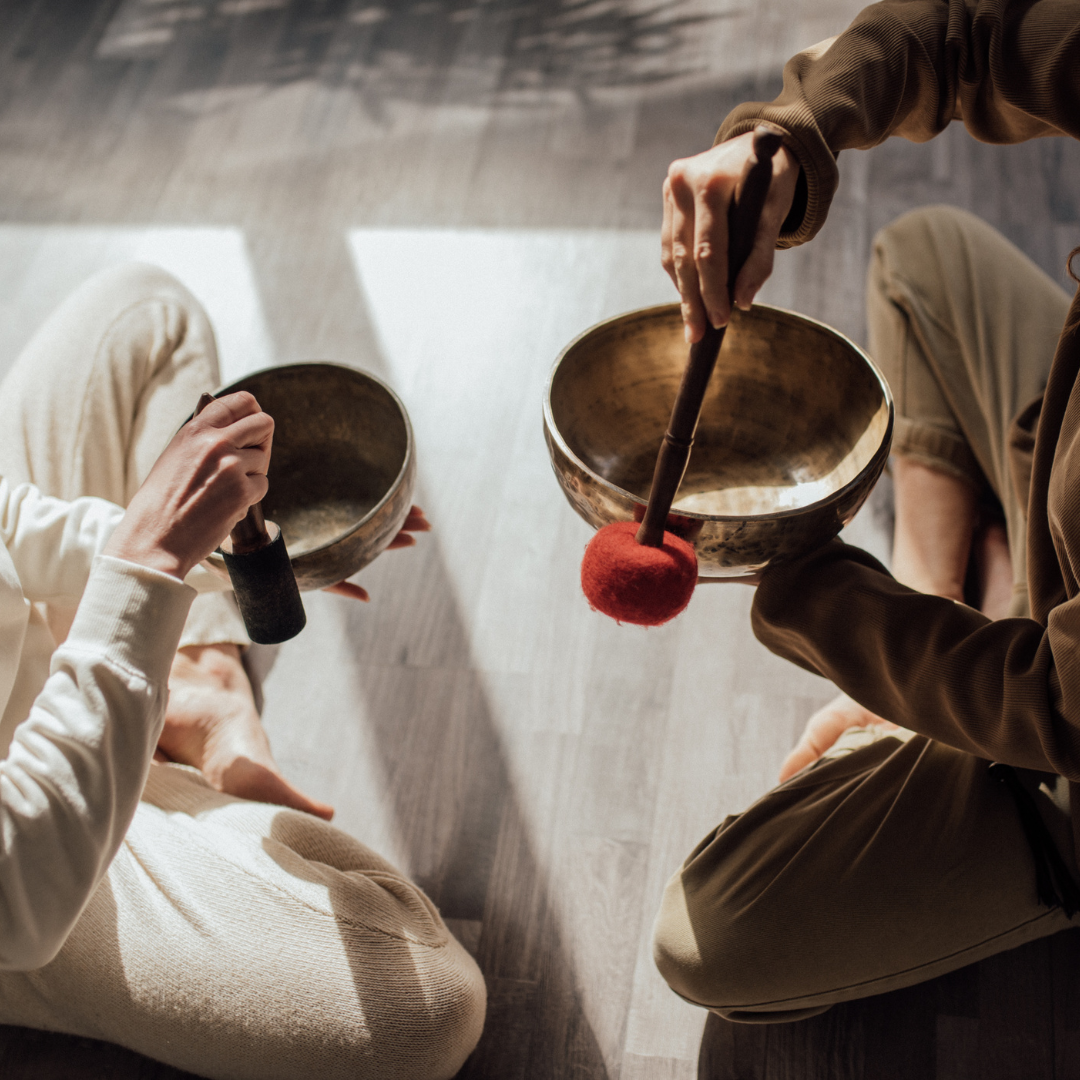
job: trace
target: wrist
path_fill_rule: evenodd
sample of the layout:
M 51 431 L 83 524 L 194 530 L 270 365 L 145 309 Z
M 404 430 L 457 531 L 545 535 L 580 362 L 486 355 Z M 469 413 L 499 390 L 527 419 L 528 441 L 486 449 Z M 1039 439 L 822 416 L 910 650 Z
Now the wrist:
M 127 534 L 118 529 L 106 545 L 103 554 L 117 558 L 161 572 L 183 581 L 192 567 L 188 562 L 159 544 Z

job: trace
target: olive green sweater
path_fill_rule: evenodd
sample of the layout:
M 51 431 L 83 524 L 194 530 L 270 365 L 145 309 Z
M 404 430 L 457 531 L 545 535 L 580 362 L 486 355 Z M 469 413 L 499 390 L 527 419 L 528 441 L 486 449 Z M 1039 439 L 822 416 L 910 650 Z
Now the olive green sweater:
M 1028 488 L 1028 568 L 1032 618 L 991 621 L 969 607 L 905 588 L 868 554 L 836 541 L 792 564 L 767 570 L 757 591 L 752 614 L 755 633 L 772 651 L 827 677 L 871 710 L 927 736 L 986 759 L 1061 774 L 1074 784 L 1080 781 L 1080 392 L 1080 301 L 1074 300 L 1057 349 L 1042 404 L 1013 425 L 1013 475 Z M 927 141 L 956 118 L 984 142 L 1014 142 L 1041 135 L 1080 135 L 1080 4 L 1066 0 L 887 0 L 863 11 L 844 34 L 793 58 L 785 68 L 783 93 L 772 104 L 744 103 L 725 120 L 719 138 L 731 138 L 765 119 L 783 128 L 805 174 L 805 214 L 780 241 L 787 245 L 808 241 L 821 227 L 839 178 L 835 155 L 843 149 L 872 147 L 892 135 Z M 1080 788 L 1071 788 L 1074 825 L 1080 825 Z

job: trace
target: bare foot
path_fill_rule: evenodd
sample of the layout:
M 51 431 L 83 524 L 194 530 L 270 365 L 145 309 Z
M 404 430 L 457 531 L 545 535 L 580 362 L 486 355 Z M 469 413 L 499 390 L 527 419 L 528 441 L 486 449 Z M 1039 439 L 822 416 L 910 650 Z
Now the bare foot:
M 161 758 L 199 768 L 214 788 L 228 795 L 295 808 L 330 821 L 334 808 L 306 796 L 283 777 L 275 763 L 253 699 L 252 691 L 236 645 L 223 644 L 178 650 L 169 679 L 170 696 L 158 749 Z

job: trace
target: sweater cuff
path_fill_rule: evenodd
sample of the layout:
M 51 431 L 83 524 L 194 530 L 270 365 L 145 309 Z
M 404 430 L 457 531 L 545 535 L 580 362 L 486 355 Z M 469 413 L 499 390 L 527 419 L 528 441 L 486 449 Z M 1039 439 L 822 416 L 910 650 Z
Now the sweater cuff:
M 189 609 L 196 591 L 168 574 L 110 556 L 98 555 L 94 560 L 88 582 L 65 645 L 83 651 L 102 653 L 119 665 L 153 682 L 166 682 Z
M 824 224 L 837 187 L 839 174 L 836 159 L 816 134 L 784 125 L 778 118 L 789 119 L 790 111 L 754 104 L 748 104 L 739 107 L 730 114 L 718 132 L 714 145 L 754 130 L 760 123 L 767 123 L 783 133 L 783 144 L 798 161 L 801 171 L 797 199 L 804 201 L 804 209 L 797 221 L 790 214 L 778 238 L 777 249 L 784 249 L 803 244 L 813 238 Z
M 805 198 L 805 208 L 800 220 L 786 221 L 777 243 L 778 249 L 800 245 L 813 238 L 825 222 L 831 202 L 839 183 L 839 174 L 836 157 L 819 125 L 805 96 L 805 82 L 810 69 L 824 57 L 836 39 L 829 38 L 797 54 L 784 67 L 784 89 L 773 103 L 748 102 L 736 107 L 723 122 L 714 143 L 726 141 L 753 129 L 763 121 L 783 131 L 784 145 L 798 160 L 805 186 L 796 197 Z

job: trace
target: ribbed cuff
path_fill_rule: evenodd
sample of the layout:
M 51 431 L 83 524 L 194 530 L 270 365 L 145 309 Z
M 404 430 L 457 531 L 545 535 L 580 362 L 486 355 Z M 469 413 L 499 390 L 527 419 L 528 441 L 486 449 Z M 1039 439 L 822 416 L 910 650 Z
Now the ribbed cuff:
M 799 162 L 805 184 L 806 209 L 798 223 L 784 221 L 786 225 L 794 225 L 792 231 L 780 233 L 776 247 L 783 249 L 800 245 L 813 238 L 823 225 L 837 187 L 839 175 L 835 157 L 812 128 L 812 117 L 805 109 L 807 126 L 797 131 L 778 120 L 778 115 L 788 119 L 793 110 L 749 103 L 732 111 L 718 132 L 715 143 L 726 141 L 753 130 L 761 123 L 767 123 L 783 132 L 783 144 Z
M 99 555 L 94 560 L 89 578 L 65 645 L 76 649 L 101 653 L 112 661 L 152 682 L 166 682 L 195 590 L 167 574 L 114 557 Z

